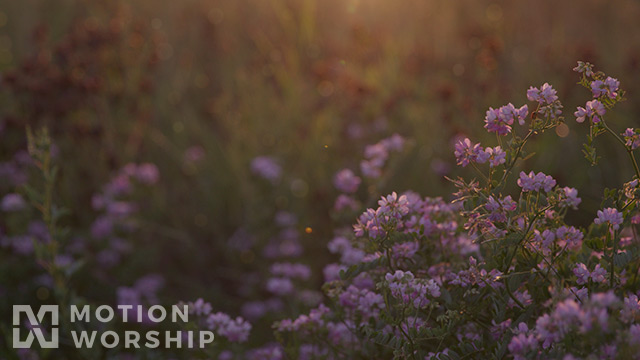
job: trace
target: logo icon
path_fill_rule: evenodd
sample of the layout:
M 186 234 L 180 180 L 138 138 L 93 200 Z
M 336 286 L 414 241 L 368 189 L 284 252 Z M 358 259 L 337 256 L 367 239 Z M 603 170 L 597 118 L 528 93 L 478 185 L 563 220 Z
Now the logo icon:
M 59 325 L 59 318 L 58 305 L 42 305 L 39 310 L 36 317 L 30 305 L 13 305 L 13 348 L 30 348 L 34 339 L 34 334 L 41 348 L 58 348 L 58 342 L 59 330 L 57 326 Z M 29 332 L 25 340 L 21 340 L 20 333 L 20 314 L 25 312 L 28 322 Z M 45 339 L 45 334 L 41 326 L 46 313 L 51 313 L 51 322 L 52 328 L 50 332 L 51 336 L 50 340 Z

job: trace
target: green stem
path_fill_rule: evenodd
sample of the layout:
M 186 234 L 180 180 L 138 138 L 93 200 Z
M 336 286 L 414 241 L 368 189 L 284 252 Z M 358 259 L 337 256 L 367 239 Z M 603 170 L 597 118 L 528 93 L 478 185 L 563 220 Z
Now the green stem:
M 612 251 L 611 255 L 610 264 L 611 269 L 610 282 L 610 286 L 612 287 L 614 286 L 615 276 L 615 269 L 614 258 L 617 252 L 617 243 L 615 233 L 612 239 L 613 243 Z M 608 229 L 607 237 L 607 241 L 611 236 L 611 229 Z
M 411 352 L 413 360 L 414 359 L 416 359 L 416 355 L 415 352 L 416 348 L 412 338 L 409 335 L 402 327 L 402 323 L 405 318 L 404 316 L 405 314 L 406 307 L 403 306 L 400 324 L 396 326 L 406 338 L 408 341 L 411 347 Z
M 506 266 L 504 270 L 502 271 L 505 275 L 509 274 L 508 271 L 511 264 L 516 254 L 518 249 L 525 239 L 526 239 L 538 217 L 551 207 L 552 206 L 548 206 L 538 211 L 530 222 L 525 232 L 514 248 L 514 250 L 505 265 Z
M 488 184 L 490 184 L 490 180 L 487 177 L 477 166 L 474 162 L 469 162 L 476 171 L 487 183 Z
M 504 173 L 496 188 L 499 188 L 505 181 L 513 169 L 518 159 L 521 152 L 528 140 L 535 132 L 531 129 L 529 132 L 522 141 L 522 142 L 516 151 L 516 153 L 513 159 L 507 168 L 506 168 Z
M 634 155 L 633 151 L 628 147 L 627 146 L 624 140 L 617 135 L 606 123 L 602 117 L 601 119 L 601 123 L 606 131 L 608 132 L 615 137 L 618 142 L 624 147 L 633 165 L 636 176 L 640 179 L 640 169 Z
M 506 291 L 509 296 L 521 309 L 525 309 L 525 307 L 515 296 L 510 289 L 509 285 L 507 280 L 505 278 L 505 283 L 504 281 Z

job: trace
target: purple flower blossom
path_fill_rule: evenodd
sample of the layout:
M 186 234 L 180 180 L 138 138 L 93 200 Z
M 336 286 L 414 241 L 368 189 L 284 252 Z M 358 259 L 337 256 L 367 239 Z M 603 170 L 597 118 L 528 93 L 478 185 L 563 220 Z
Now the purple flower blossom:
M 381 167 L 387 159 L 389 155 L 388 148 L 381 142 L 376 144 L 365 146 L 364 157 L 369 160 L 377 166 Z
M 558 243 L 561 247 L 566 247 L 571 250 L 576 251 L 580 249 L 582 245 L 583 233 L 575 227 L 571 226 L 567 226 L 563 225 L 556 230 L 556 236 Z
M 124 201 L 114 201 L 108 203 L 106 209 L 106 214 L 114 218 L 123 218 L 128 216 L 134 213 L 138 208 L 133 203 Z
M 201 299 L 203 298 L 200 298 L 196 300 L 197 301 L 187 303 L 187 307 L 190 315 L 202 316 L 209 315 L 211 312 L 211 304 L 210 304 Z
M 405 259 L 409 259 L 413 257 L 419 248 L 419 243 L 416 241 L 410 241 L 408 242 L 400 243 L 392 245 L 392 255 L 395 260 Z
M 133 287 L 135 289 L 144 297 L 151 303 L 157 302 L 156 294 L 164 285 L 164 279 L 161 275 L 157 274 L 149 274 L 138 279 L 135 283 Z
M 611 77 L 607 77 L 604 81 L 596 80 L 591 83 L 591 87 L 592 93 L 594 98 L 596 98 L 606 95 L 611 99 L 615 99 L 618 95 L 617 91 L 618 91 L 620 83 L 617 79 Z
M 352 193 L 356 192 L 362 180 L 357 176 L 349 169 L 343 169 L 337 173 L 334 177 L 334 186 L 340 191 L 346 193 Z
M 382 174 L 381 166 L 376 165 L 376 163 L 372 161 L 364 160 L 360 162 L 360 167 L 363 175 L 370 178 L 379 178 Z
M 288 295 L 292 293 L 294 288 L 293 284 L 290 279 L 286 278 L 282 278 L 274 277 L 276 278 L 271 278 L 267 281 L 266 288 L 269 292 L 279 296 L 283 296 Z
M 521 187 L 523 192 L 534 191 L 539 191 L 543 189 L 546 192 L 550 192 L 555 185 L 556 185 L 556 181 L 552 177 L 541 172 L 536 174 L 532 171 L 528 174 L 524 173 L 526 172 L 521 172 L 517 184 Z
M 371 317 L 377 317 L 385 305 L 382 295 L 373 292 L 366 289 L 360 289 L 352 285 L 350 285 L 339 297 L 339 302 L 341 306 L 345 307 L 348 311 L 356 313 L 362 317 L 362 321 L 365 322 Z
M 381 142 L 385 148 L 389 151 L 401 152 L 404 147 L 405 141 L 405 140 L 401 135 L 397 134 L 394 134 L 388 138 L 381 140 Z
M 471 142 L 468 138 L 464 139 L 455 144 L 455 150 L 454 155 L 456 156 L 457 164 L 465 167 L 471 162 L 476 162 L 480 154 L 484 154 L 484 150 L 479 143 L 474 145 Z
M 342 251 L 340 260 L 342 264 L 349 265 L 354 265 L 359 263 L 363 261 L 366 255 L 364 251 L 358 248 L 348 247 Z
M 219 312 L 214 314 L 209 315 L 206 321 L 209 329 L 226 338 L 231 342 L 236 342 L 241 343 L 247 341 L 252 327 L 250 323 L 246 322 L 243 318 L 239 317 L 232 319 L 229 315 Z
M 380 205 L 379 211 L 385 215 L 385 216 L 389 216 L 399 218 L 409 213 L 409 203 L 406 195 L 398 196 L 396 192 L 392 192 L 393 193 L 382 198 L 378 202 L 379 207 Z
M 621 311 L 621 320 L 624 322 L 632 322 L 640 313 L 640 301 L 637 295 L 632 294 L 624 298 L 624 302 L 623 307 Z
M 340 278 L 339 274 L 341 270 L 346 270 L 346 266 L 338 264 L 329 264 L 324 267 L 323 272 L 325 282 L 329 282 L 333 281 L 341 279 Z
M 382 236 L 386 233 L 385 232 L 381 225 L 382 223 L 378 216 L 378 212 L 372 209 L 368 209 L 360 215 L 355 225 L 353 225 L 354 233 L 357 237 L 361 237 L 368 233 L 372 237 L 376 238 Z
M 379 178 L 382 174 L 382 169 L 388 157 L 390 152 L 397 152 L 402 150 L 405 141 L 400 135 L 395 134 L 390 137 L 382 140 L 374 145 L 369 145 L 365 148 L 364 155 L 365 159 L 360 164 L 361 170 L 363 175 L 370 178 Z
M 436 297 L 440 297 L 440 288 L 436 282 L 432 279 L 416 279 L 411 271 L 404 272 L 400 270 L 396 270 L 394 274 L 388 273 L 385 275 L 385 279 L 393 297 L 397 298 L 406 304 L 410 304 L 416 308 L 421 308 L 429 304 L 430 300 L 426 296 Z
M 105 238 L 113 233 L 113 227 L 114 227 L 112 219 L 106 216 L 101 216 L 94 221 L 91 226 L 91 233 L 93 238 L 97 239 L 101 239 Z
M 598 263 L 591 274 L 591 277 L 594 282 L 598 283 L 602 283 L 606 282 L 607 272 L 607 271 L 599 265 Z
M 20 211 L 26 208 L 27 205 L 22 196 L 16 193 L 11 193 L 4 196 L 0 204 L 0 210 L 7 212 L 13 212 Z
M 594 75 L 593 70 L 593 65 L 587 62 L 577 61 L 577 66 L 573 68 L 573 71 L 583 74 L 588 77 L 590 77 Z
M 516 360 L 525 359 L 524 355 L 538 346 L 538 342 L 533 335 L 529 335 L 521 333 L 512 338 L 508 346 L 508 350 L 509 350 Z
M 246 358 L 249 360 L 280 360 L 284 359 L 284 351 L 281 346 L 282 345 L 276 344 L 270 344 L 260 348 L 249 351 Z
M 579 262 L 573 270 L 574 275 L 578 278 L 576 282 L 580 285 L 586 284 L 589 281 L 590 273 L 585 264 Z
M 640 147 L 640 132 L 636 129 L 631 128 L 627 128 L 625 132 L 622 134 L 626 143 L 626 146 L 634 150 Z
M 511 126 L 509 126 L 513 124 L 513 118 L 505 118 L 500 115 L 502 115 L 500 109 L 494 109 L 490 107 L 489 110 L 487 110 L 485 118 L 485 128 L 490 132 L 495 132 L 499 135 L 506 135 L 511 132 Z
M 134 176 L 137 180 L 144 184 L 151 185 L 156 184 L 159 178 L 159 173 L 158 169 L 155 164 L 149 163 L 145 163 L 138 165 Z
M 604 106 L 600 101 L 596 100 L 591 100 L 586 103 L 586 108 L 578 107 L 576 112 L 573 113 L 576 117 L 576 122 L 580 123 L 584 122 L 586 117 L 589 117 L 593 123 L 598 123 L 602 120 L 599 118 L 607 112 Z
M 293 213 L 285 211 L 278 211 L 276 214 L 274 219 L 277 225 L 282 227 L 286 227 L 293 226 L 297 224 L 298 220 L 297 216 Z
M 634 324 L 630 326 L 629 333 L 629 339 L 630 343 L 636 345 L 640 344 L 640 325 L 638 324 Z
M 327 246 L 330 252 L 335 254 L 336 253 L 341 253 L 345 251 L 347 249 L 352 247 L 352 246 L 350 242 L 346 237 L 341 236 L 337 236 L 329 242 L 328 246 Z
M 597 211 L 597 218 L 594 219 L 594 223 L 599 225 L 607 223 L 612 226 L 614 230 L 618 230 L 620 226 L 623 222 L 623 216 L 621 212 L 614 208 L 605 208 L 605 209 Z
M 516 119 L 520 125 L 524 125 L 528 112 L 528 106 L 524 105 L 519 108 L 515 108 L 513 104 L 510 103 L 497 109 L 489 108 L 486 113 L 485 122 L 485 128 L 490 132 L 495 132 L 499 135 L 506 135 L 511 132 L 511 126 Z
M 551 229 L 546 229 L 541 232 L 536 229 L 534 232 L 534 238 L 530 245 L 532 248 L 542 252 L 545 255 L 550 255 L 552 252 L 552 248 L 554 244 L 556 237 L 555 233 Z
M 104 192 L 107 198 L 110 199 L 117 196 L 129 194 L 133 188 L 129 178 L 129 175 L 125 174 L 120 174 L 114 178 L 105 186 Z
M 544 83 L 540 89 L 534 87 L 530 87 L 527 91 L 527 98 L 531 101 L 535 101 L 541 104 L 551 104 L 557 100 L 558 100 L 557 93 L 553 87 L 547 83 Z
M 198 163 L 204 159 L 205 155 L 205 150 L 200 146 L 195 145 L 197 146 L 192 146 L 185 150 L 183 157 L 183 161 L 188 164 L 194 164 Z
M 499 146 L 497 146 L 493 148 L 487 147 L 484 152 L 488 158 L 489 164 L 490 162 L 490 167 L 495 167 L 505 163 L 506 161 L 506 152 Z
M 276 263 L 271 266 L 271 273 L 276 276 L 281 276 L 286 278 L 293 279 L 308 280 L 311 275 L 311 269 L 307 265 L 296 263 Z
M 508 319 L 497 324 L 495 320 L 496 319 L 492 320 L 492 325 L 490 329 L 490 331 L 491 335 L 494 340 L 498 340 L 503 336 L 504 336 L 509 328 L 510 328 L 512 321 L 511 319 Z
M 565 187 L 561 189 L 560 196 L 560 207 L 570 207 L 576 209 L 581 202 L 581 198 L 578 197 L 578 192 L 575 188 Z
M 251 169 L 253 173 L 275 184 L 281 177 L 282 169 L 273 157 L 267 156 L 258 156 L 252 160 L 251 165 Z
M 513 211 L 517 208 L 517 203 L 512 200 L 511 196 L 504 197 L 498 201 L 492 196 L 490 196 L 485 205 L 485 208 L 490 212 L 489 216 L 489 220 L 496 222 L 503 222 L 507 221 L 507 213 Z

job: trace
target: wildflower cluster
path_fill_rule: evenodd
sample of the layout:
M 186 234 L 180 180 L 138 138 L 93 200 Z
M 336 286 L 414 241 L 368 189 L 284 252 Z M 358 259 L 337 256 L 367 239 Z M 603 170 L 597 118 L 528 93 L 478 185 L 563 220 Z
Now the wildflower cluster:
M 371 178 L 379 178 L 382 174 L 382 170 L 391 152 L 398 152 L 403 149 L 405 140 L 399 134 L 394 134 L 394 135 L 375 144 L 366 147 L 364 153 L 364 159 L 360 164 L 360 168 L 364 176 Z
M 511 135 L 513 140 L 496 147 L 483 147 L 467 138 L 456 143 L 454 153 L 459 166 L 472 165 L 482 180 L 452 180 L 458 189 L 453 202 L 420 197 L 413 193 L 393 193 L 380 199 L 377 208 L 366 209 L 358 218 L 351 235 L 341 230 L 329 244 L 329 250 L 340 256 L 340 262 L 325 267 L 325 294 L 331 301 L 327 306 L 296 319 L 282 321 L 274 328 L 284 339 L 284 349 L 292 356 L 305 356 L 307 349 L 313 349 L 315 355 L 339 358 L 368 357 L 423 358 L 497 358 L 510 357 L 518 359 L 575 358 L 628 358 L 638 350 L 640 327 L 636 322 L 640 309 L 636 292 L 640 284 L 637 278 L 639 246 L 636 239 L 621 236 L 635 211 L 637 180 L 630 181 L 618 192 L 608 192 L 610 206 L 597 211 L 594 222 L 586 229 L 566 222 L 565 215 L 582 203 L 575 188 L 562 185 L 552 176 L 541 172 L 521 171 L 516 179 L 511 179 L 512 172 L 524 155 L 524 145 L 535 136 L 562 123 L 562 105 L 555 89 L 546 83 L 539 88 L 531 87 L 525 95 L 536 107 L 528 126 L 528 133 L 521 138 L 513 124 L 527 125 L 528 105 L 516 108 L 511 104 L 487 112 L 484 128 L 501 136 Z M 606 77 L 592 86 L 594 98 L 580 114 L 597 126 L 603 121 L 605 97 L 612 101 L 622 95 L 618 81 Z M 314 340 L 323 334 L 332 334 L 337 323 L 343 324 L 349 336 L 325 343 Z M 342 191 L 349 192 L 355 175 L 344 170 L 335 179 Z M 589 65 L 581 63 L 579 67 L 584 76 L 597 76 Z M 508 183 L 517 185 L 518 193 L 504 193 Z M 483 169 L 477 165 L 488 163 L 489 167 Z M 636 136 L 628 131 L 626 137 Z
M 381 198 L 372 185 L 381 185 L 391 153 L 399 153 L 407 142 L 397 134 L 365 148 L 359 168 L 343 168 L 325 181 L 337 190 L 333 216 L 336 225 L 323 245 L 334 258 L 334 263 L 324 264 L 322 293 L 312 286 L 319 276 L 301 257 L 307 250 L 302 237 L 315 231 L 287 207 L 289 199 L 281 194 L 300 194 L 305 188 L 302 179 L 290 179 L 276 157 L 256 157 L 248 167 L 275 195 L 267 200 L 276 206 L 257 215 L 270 225 L 257 235 L 250 226 L 239 228 L 229 240 L 226 256 L 243 265 L 243 285 L 233 291 L 238 298 L 250 299 L 237 307 L 241 317 L 213 311 L 214 305 L 201 299 L 186 303 L 192 319 L 184 328 L 214 330 L 218 344 L 204 354 L 193 351 L 188 356 L 227 359 L 341 359 L 368 358 L 423 359 L 502 358 L 529 359 L 636 358 L 640 347 L 639 255 L 640 245 L 636 235 L 639 222 L 640 173 L 617 189 L 607 189 L 601 208 L 589 214 L 587 227 L 569 220 L 582 203 L 577 189 L 564 185 L 562 178 L 526 167 L 525 145 L 563 122 L 561 101 L 554 87 L 547 83 L 521 94 L 531 102 L 518 108 L 510 104 L 486 112 L 485 129 L 498 135 L 496 146 L 483 146 L 466 138 L 455 144 L 454 155 L 461 169 L 470 165 L 477 177 L 449 179 L 458 190 L 449 198 L 423 197 L 411 191 L 393 192 Z M 107 268 L 131 251 L 130 242 L 122 240 L 139 226 L 134 216 L 141 203 L 132 200 L 134 184 L 147 186 L 159 183 L 159 172 L 152 164 L 127 164 L 92 200 L 98 215 L 90 230 L 99 263 Z M 634 152 L 638 131 L 629 128 L 621 137 L 607 125 L 603 115 L 624 95 L 617 80 L 595 72 L 589 63 L 579 63 L 576 70 L 582 74 L 581 83 L 591 90 L 592 99 L 575 113 L 579 123 L 588 120 L 593 131 L 609 131 L 624 147 L 637 174 Z M 156 274 L 149 274 L 117 290 L 116 303 L 147 305 L 157 300 L 166 280 Z M 2 197 L 2 211 L 12 217 L 29 208 L 23 196 L 13 192 Z M 251 329 L 265 330 L 270 323 L 274 340 L 267 343 L 256 341 Z M 15 238 L 2 235 L 2 246 L 20 252 Z M 41 230 L 41 244 L 56 243 L 56 233 Z M 360 215 L 342 223 L 341 214 L 350 216 L 348 209 Z
M 189 319 L 197 324 L 199 327 L 214 331 L 215 334 L 223 337 L 230 342 L 239 343 L 246 342 L 249 336 L 252 326 L 241 317 L 237 317 L 234 319 L 225 313 L 219 312 L 213 313 L 211 304 L 206 302 L 202 299 L 198 299 L 194 302 L 187 302 L 189 315 L 194 315 L 194 320 Z M 184 305 L 184 303 L 180 303 L 179 305 Z

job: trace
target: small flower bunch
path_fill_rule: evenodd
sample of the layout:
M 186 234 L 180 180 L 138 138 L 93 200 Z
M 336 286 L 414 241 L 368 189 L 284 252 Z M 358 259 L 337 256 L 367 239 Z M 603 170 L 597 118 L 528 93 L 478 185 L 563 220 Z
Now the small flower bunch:
M 506 154 L 500 146 L 483 148 L 479 144 L 472 144 L 468 137 L 455 144 L 455 153 L 457 164 L 464 167 L 471 163 L 483 164 L 488 162 L 491 168 L 504 164 L 506 160 Z
M 365 148 L 364 155 L 365 159 L 361 161 L 360 166 L 363 175 L 369 178 L 378 178 L 382 176 L 382 170 L 391 152 L 401 152 L 405 144 L 405 139 L 398 134 L 395 134 L 390 137 L 382 140 L 374 145 L 370 145 Z
M 251 162 L 250 166 L 252 173 L 274 184 L 278 182 L 282 175 L 282 167 L 274 157 L 268 156 L 259 156 L 254 158 Z
M 196 327 L 213 331 L 216 336 L 216 341 L 220 335 L 229 342 L 236 343 L 242 343 L 247 341 L 252 327 L 253 326 L 241 317 L 232 318 L 227 314 L 220 312 L 213 313 L 211 304 L 200 298 L 193 302 L 182 302 L 178 304 L 179 307 L 186 305 L 188 309 L 188 314 L 194 316 L 192 320 L 190 316 L 190 324 L 186 324 L 185 327 L 189 327 L 195 325 Z
M 519 108 L 517 108 L 512 104 L 510 103 L 497 109 L 489 108 L 486 113 L 485 122 L 485 128 L 490 132 L 494 132 L 502 136 L 506 135 L 511 132 L 514 121 L 517 120 L 520 125 L 524 125 L 528 112 L 528 105 L 523 105 Z
M 618 103 L 624 100 L 624 96 L 625 92 L 620 88 L 620 82 L 616 79 L 609 76 L 599 71 L 594 71 L 594 66 L 587 62 L 579 61 L 577 66 L 573 70 L 581 75 L 580 84 L 591 91 L 592 99 L 587 101 L 584 107 L 578 107 L 574 114 L 578 123 L 582 123 L 589 118 L 590 130 L 587 136 L 587 142 L 584 146 L 584 153 L 586 158 L 595 166 L 599 158 L 596 154 L 596 149 L 592 144 L 595 138 L 601 134 L 606 132 L 612 135 L 622 144 L 628 148 L 628 153 L 635 166 L 636 176 L 640 176 L 640 171 L 638 167 L 633 154 L 631 151 L 635 149 L 634 144 L 636 142 L 633 129 L 628 129 L 622 134 L 624 140 L 612 129 L 608 125 L 604 118 L 607 111 L 611 109 Z
M 576 189 L 559 183 L 554 177 L 543 172 L 521 171 L 514 180 L 511 176 L 524 157 L 525 145 L 535 136 L 562 123 L 562 105 L 556 90 L 547 83 L 538 88 L 530 87 L 526 98 L 536 104 L 526 135 L 521 137 L 515 123 L 527 125 L 528 105 L 517 108 L 511 104 L 486 112 L 485 129 L 498 135 L 498 147 L 485 147 L 466 138 L 456 143 L 454 152 L 458 165 L 472 167 L 480 179 L 451 179 L 458 190 L 450 203 L 439 198 L 421 198 L 413 192 L 393 193 L 380 199 L 377 207 L 363 210 L 351 232 L 339 231 L 329 243 L 329 251 L 339 256 L 339 263 L 326 266 L 324 292 L 330 301 L 321 311 L 314 310 L 293 320 L 285 319 L 275 325 L 277 336 L 281 338 L 284 351 L 294 357 L 310 353 L 327 358 L 513 358 L 517 359 L 580 358 L 632 358 L 640 349 L 640 313 L 638 268 L 639 240 L 629 234 L 637 213 L 638 176 L 618 190 L 607 190 L 603 204 L 589 228 L 580 227 L 567 221 L 567 212 L 577 210 L 582 201 Z M 598 128 L 605 125 L 604 110 L 624 94 L 617 81 L 594 72 L 591 64 L 579 63 L 578 69 L 584 77 L 595 78 L 588 84 L 594 97 L 578 114 Z M 625 147 L 632 152 L 635 132 L 626 131 Z M 340 179 L 347 183 L 354 178 L 344 171 Z M 368 155 L 374 158 L 383 152 L 371 148 Z M 512 140 L 501 141 L 508 134 Z

